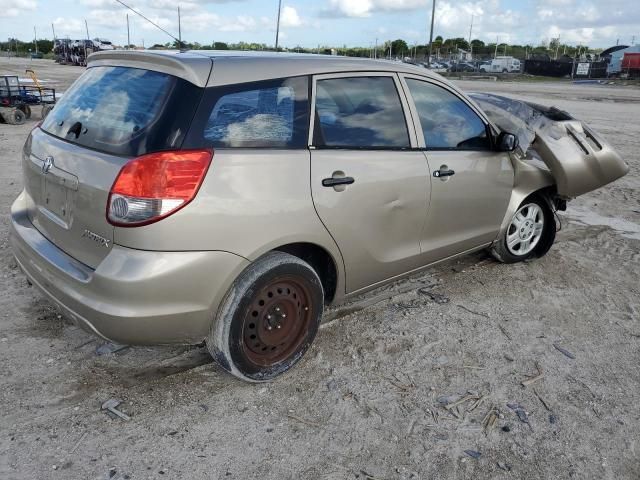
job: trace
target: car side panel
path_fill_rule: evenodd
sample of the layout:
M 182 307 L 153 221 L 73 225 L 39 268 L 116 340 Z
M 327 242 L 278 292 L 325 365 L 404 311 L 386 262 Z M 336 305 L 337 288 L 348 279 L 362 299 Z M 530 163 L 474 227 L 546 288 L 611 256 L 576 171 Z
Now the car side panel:
M 300 242 L 313 243 L 324 248 L 334 259 L 339 275 L 338 293 L 344 290 L 342 283 L 343 264 L 338 248 L 316 214 L 310 191 L 310 154 L 308 150 L 230 149 L 216 149 L 209 171 L 197 196 L 193 202 L 175 214 L 154 224 L 135 228 L 115 227 L 114 242 L 119 245 L 146 250 L 165 251 L 193 251 L 218 250 L 231 252 L 253 261 L 266 252 L 283 245 Z
M 426 155 L 432 172 L 441 169 L 451 169 L 455 171 L 455 175 L 432 180 L 431 206 L 425 228 L 422 235 L 421 246 L 428 262 L 434 262 L 492 241 L 496 238 L 513 188 L 514 173 L 509 154 L 489 151 L 427 151 Z

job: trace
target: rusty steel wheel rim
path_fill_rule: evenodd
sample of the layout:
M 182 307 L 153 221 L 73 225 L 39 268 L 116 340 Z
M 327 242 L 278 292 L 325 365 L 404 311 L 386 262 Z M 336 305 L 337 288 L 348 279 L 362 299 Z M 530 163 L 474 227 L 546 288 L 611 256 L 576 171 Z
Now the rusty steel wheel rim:
M 245 355 L 250 362 L 261 367 L 266 367 L 274 365 L 290 357 L 300 348 L 308 334 L 313 318 L 310 289 L 306 282 L 292 276 L 277 278 L 260 290 L 247 310 L 243 324 L 243 331 L 242 336 Z

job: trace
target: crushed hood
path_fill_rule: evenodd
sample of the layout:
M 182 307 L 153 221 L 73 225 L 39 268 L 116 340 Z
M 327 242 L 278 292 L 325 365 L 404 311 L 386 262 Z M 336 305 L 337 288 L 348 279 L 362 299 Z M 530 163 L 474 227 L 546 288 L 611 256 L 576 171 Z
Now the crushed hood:
M 492 94 L 480 93 L 472 93 L 472 98 L 500 130 L 516 135 L 519 141 L 519 153 L 525 159 L 538 159 L 543 161 L 550 170 L 556 182 L 558 194 L 567 198 L 573 198 L 601 187 L 625 175 L 630 169 L 614 148 L 586 125 L 566 112 L 553 107 L 548 107 Z

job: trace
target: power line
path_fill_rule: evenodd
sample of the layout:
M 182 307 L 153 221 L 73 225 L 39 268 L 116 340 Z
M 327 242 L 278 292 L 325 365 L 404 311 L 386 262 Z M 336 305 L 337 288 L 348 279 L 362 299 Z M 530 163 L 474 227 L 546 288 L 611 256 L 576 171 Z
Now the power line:
M 154 22 L 141 13 L 135 10 L 120 0 L 114 0 L 119 3 L 128 9 L 140 16 L 147 21 L 163 32 L 165 33 L 173 39 L 179 42 L 180 47 L 182 46 L 180 40 L 166 30 L 164 29 Z

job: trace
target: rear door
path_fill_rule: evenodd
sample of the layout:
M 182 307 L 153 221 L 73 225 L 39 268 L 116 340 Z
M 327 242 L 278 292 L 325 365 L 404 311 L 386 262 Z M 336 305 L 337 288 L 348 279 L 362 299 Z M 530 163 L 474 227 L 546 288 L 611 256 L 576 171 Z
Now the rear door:
M 513 188 L 514 173 L 509 154 L 493 150 L 490 127 L 474 108 L 452 90 L 445 86 L 419 77 L 406 76 L 402 79 L 411 100 L 410 104 L 418 124 L 418 141 L 428 160 L 432 179 L 430 212 L 421 237 L 421 246 L 428 262 L 436 261 L 491 242 L 495 239 L 502 223 Z
M 113 228 L 106 219 L 107 202 L 110 189 L 121 168 L 131 158 L 154 151 L 179 147 L 202 91 L 189 83 L 166 74 L 147 70 L 121 67 L 94 67 L 87 70 L 70 89 L 47 117 L 39 129 L 34 130 L 24 150 L 23 166 L 29 217 L 36 228 L 47 238 L 66 253 L 94 269 L 112 248 Z
M 389 73 L 354 73 L 316 76 L 313 83 L 314 110 L 312 114 L 311 187 L 317 213 L 339 246 L 345 263 L 347 292 L 352 292 L 413 269 L 420 265 L 420 237 L 428 211 L 430 180 L 427 162 L 423 153 L 411 148 L 416 146 L 415 131 L 407 126 L 408 106 L 402 92 L 397 75 Z

